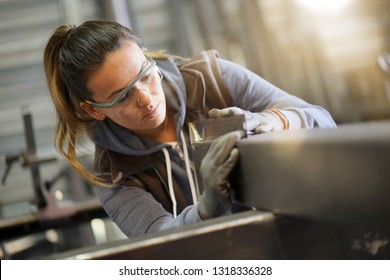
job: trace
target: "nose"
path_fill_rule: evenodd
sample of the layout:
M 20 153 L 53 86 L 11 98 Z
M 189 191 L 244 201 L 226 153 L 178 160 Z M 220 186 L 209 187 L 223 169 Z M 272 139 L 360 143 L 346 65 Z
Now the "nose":
M 137 90 L 137 102 L 138 106 L 143 107 L 147 106 L 151 104 L 153 100 L 152 101 L 152 97 L 150 93 L 147 89 L 139 88 Z

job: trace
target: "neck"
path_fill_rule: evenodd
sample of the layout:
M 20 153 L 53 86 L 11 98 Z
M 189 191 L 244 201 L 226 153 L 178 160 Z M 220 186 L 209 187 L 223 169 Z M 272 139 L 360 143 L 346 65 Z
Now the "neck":
M 173 114 L 171 111 L 167 111 L 167 114 L 165 119 L 161 125 L 154 131 L 153 135 L 148 136 L 154 140 L 158 142 L 164 143 L 165 142 L 173 142 L 177 141 L 176 131 L 176 127 Z

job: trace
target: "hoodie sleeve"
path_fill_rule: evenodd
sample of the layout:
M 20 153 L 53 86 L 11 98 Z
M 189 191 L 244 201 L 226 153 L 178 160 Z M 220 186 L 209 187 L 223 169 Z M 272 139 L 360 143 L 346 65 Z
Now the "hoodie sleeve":
M 95 192 L 102 204 L 104 209 L 108 215 L 113 221 L 128 238 L 147 233 L 160 231 L 178 227 L 184 225 L 201 221 L 196 205 L 188 206 L 175 218 L 163 208 L 161 204 L 156 201 L 151 194 L 139 188 L 134 187 L 120 186 L 111 188 L 95 186 Z
M 294 112 L 301 118 L 303 123 L 305 123 L 304 127 L 310 128 L 317 127 L 324 128 L 337 127 L 329 112 L 322 107 L 310 104 L 303 100 L 284 91 L 247 69 L 239 65 L 223 59 L 218 59 L 221 72 L 234 106 L 252 112 L 260 112 L 272 108 Z

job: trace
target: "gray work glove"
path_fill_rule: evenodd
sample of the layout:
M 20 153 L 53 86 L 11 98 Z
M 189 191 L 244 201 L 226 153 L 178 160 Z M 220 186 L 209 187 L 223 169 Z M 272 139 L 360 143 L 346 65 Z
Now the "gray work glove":
M 278 114 L 271 111 L 264 111 L 260 113 L 253 113 L 242 109 L 237 107 L 229 107 L 222 109 L 211 109 L 209 112 L 209 117 L 215 118 L 222 117 L 226 117 L 234 115 L 244 115 L 245 119 L 245 125 L 247 131 L 253 131 L 258 134 L 286 129 L 286 124 L 282 120 Z
M 228 180 L 229 175 L 236 163 L 238 158 L 238 152 L 237 148 L 234 148 L 236 142 L 244 136 L 244 131 L 233 131 L 215 139 L 209 148 L 201 163 L 200 170 L 204 185 L 204 191 L 200 197 L 198 206 L 199 214 L 202 219 L 207 219 L 219 216 L 227 212 L 231 206 L 230 187 Z

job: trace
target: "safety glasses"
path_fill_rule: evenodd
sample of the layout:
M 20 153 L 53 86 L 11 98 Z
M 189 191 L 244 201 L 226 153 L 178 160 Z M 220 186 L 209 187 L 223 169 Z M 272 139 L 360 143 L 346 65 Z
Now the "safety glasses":
M 100 103 L 88 100 L 84 100 L 85 103 L 92 105 L 97 108 L 112 108 L 117 104 L 124 98 L 125 98 L 128 92 L 131 91 L 132 87 L 141 79 L 155 67 L 156 63 L 151 57 L 146 56 L 146 58 L 149 63 L 149 64 L 128 86 L 121 91 L 120 91 L 118 95 L 112 102 L 108 103 Z M 161 76 L 160 72 L 159 75 Z

